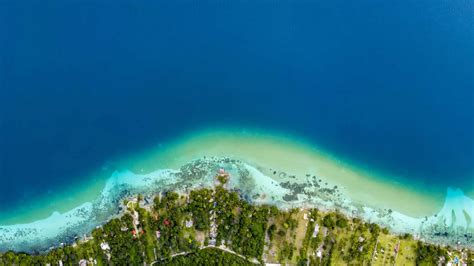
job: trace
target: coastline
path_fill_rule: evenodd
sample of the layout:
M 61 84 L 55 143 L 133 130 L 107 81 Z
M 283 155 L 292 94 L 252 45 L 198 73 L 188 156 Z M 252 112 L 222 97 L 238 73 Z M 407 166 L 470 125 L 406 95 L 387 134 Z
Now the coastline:
M 399 178 L 377 173 L 368 169 L 364 169 L 341 160 L 329 153 L 321 151 L 314 145 L 292 136 L 261 131 L 248 131 L 228 129 L 209 129 L 192 133 L 157 151 L 151 150 L 125 163 L 133 172 L 142 172 L 153 171 L 157 165 L 174 169 L 192 160 L 206 156 L 229 157 L 241 160 L 252 165 L 257 165 L 264 173 L 278 181 L 282 181 L 279 175 L 272 175 L 273 171 L 282 172 L 288 172 L 298 177 L 303 181 L 307 174 L 321 176 L 338 186 L 345 187 L 352 200 L 359 203 L 394 209 L 411 216 L 420 217 L 434 214 L 442 208 L 446 194 L 446 187 L 428 187 L 424 184 L 410 183 L 402 184 L 403 181 Z
M 312 148 L 306 143 L 273 134 L 210 130 L 195 133 L 158 149 L 148 151 L 139 156 L 122 161 L 118 165 L 128 166 L 129 171 L 116 171 L 106 181 L 98 179 L 94 190 L 77 191 L 79 195 L 85 195 L 78 207 L 63 212 L 56 210 L 50 216 L 14 224 L 0 225 L 0 232 L 4 233 L 0 241 L 0 251 L 7 247 L 17 250 L 42 250 L 52 245 L 58 245 L 62 240 L 69 241 L 86 233 L 119 212 L 117 202 L 125 196 L 135 193 L 156 193 L 161 191 L 186 189 L 193 187 L 212 185 L 212 178 L 208 175 L 221 165 L 225 165 L 231 168 L 239 165 L 239 169 L 249 173 L 250 179 L 233 179 L 231 185 L 243 191 L 250 201 L 263 204 L 273 204 L 282 208 L 288 208 L 292 206 L 310 206 L 323 209 L 339 209 L 350 215 L 355 214 L 365 219 L 387 226 L 397 233 L 424 233 L 435 225 L 450 224 L 451 209 L 456 211 L 458 219 L 452 227 L 455 232 L 458 225 L 472 231 L 472 224 L 468 225 L 459 218 L 463 216 L 462 209 L 457 208 L 461 202 L 467 208 L 473 203 L 472 199 L 464 195 L 461 190 L 449 189 L 447 198 L 446 191 L 433 193 L 418 193 L 415 188 L 387 182 L 365 173 Z M 454 239 L 438 239 L 431 237 L 428 241 L 446 243 Z M 193 171 L 197 169 L 204 172 L 197 176 Z M 474 218 L 474 209 L 466 211 Z M 101 187 L 100 194 L 91 193 Z M 234 177 L 240 172 L 233 172 Z M 8 246 L 9 241 L 15 241 Z

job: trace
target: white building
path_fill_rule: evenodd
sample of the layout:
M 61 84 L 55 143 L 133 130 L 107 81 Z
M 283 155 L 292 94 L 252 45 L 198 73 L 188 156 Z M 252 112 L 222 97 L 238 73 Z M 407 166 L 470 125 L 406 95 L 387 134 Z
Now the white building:
M 189 228 L 193 226 L 193 221 L 191 218 L 189 221 L 188 219 L 185 223 L 185 225 L 188 229 Z
M 316 256 L 320 258 L 322 258 L 322 251 L 320 250 L 318 250 Z
M 312 238 L 316 237 L 319 231 L 319 224 L 316 224 L 314 229 L 312 237 L 314 237 Z
M 110 250 L 110 247 L 108 243 L 106 242 L 104 242 L 100 244 L 101 249 L 105 251 L 106 250 Z

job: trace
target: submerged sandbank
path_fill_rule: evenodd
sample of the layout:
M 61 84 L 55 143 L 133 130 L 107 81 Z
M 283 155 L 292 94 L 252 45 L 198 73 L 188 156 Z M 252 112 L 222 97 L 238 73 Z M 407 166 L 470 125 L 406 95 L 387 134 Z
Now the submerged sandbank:
M 415 180 L 405 184 L 398 178 L 376 173 L 368 169 L 364 169 L 340 160 L 335 156 L 319 150 L 315 145 L 294 137 L 272 132 L 253 131 L 246 131 L 239 129 L 227 129 L 209 129 L 193 132 L 169 143 L 158 145 L 139 155 L 126 158 L 114 164 L 122 169 L 130 169 L 137 173 L 145 173 L 167 168 L 175 169 L 191 160 L 205 156 L 221 156 L 236 158 L 261 167 L 263 172 L 278 180 L 280 175 L 273 175 L 269 170 L 284 171 L 302 178 L 307 174 L 325 177 L 337 185 L 345 187 L 353 200 L 361 203 L 379 207 L 385 207 L 394 209 L 411 216 L 420 217 L 433 214 L 440 210 L 446 194 L 446 188 L 421 184 L 417 184 Z M 85 202 L 93 200 L 97 197 L 111 173 L 110 169 L 102 169 L 90 177 L 83 177 L 83 184 L 74 184 L 70 187 L 55 192 L 50 196 L 40 199 L 35 199 L 13 212 L 0 214 L 0 224 L 8 224 L 25 223 L 45 218 L 55 211 L 65 212 Z
M 254 202 L 274 204 L 280 207 L 307 206 L 326 208 L 337 208 L 389 227 L 396 232 L 422 233 L 433 240 L 449 243 L 453 238 L 442 239 L 437 235 L 449 230 L 453 236 L 458 233 L 458 227 L 467 232 L 472 232 L 472 224 L 464 217 L 474 217 L 473 201 L 459 189 L 449 189 L 432 186 L 429 190 L 416 182 L 401 184 L 399 179 L 375 173 L 338 159 L 334 156 L 319 150 L 313 145 L 293 137 L 259 131 L 246 131 L 230 129 L 214 129 L 195 132 L 177 140 L 115 163 L 121 170 L 102 178 L 95 178 L 89 187 L 68 191 L 66 204 L 60 205 L 64 200 L 59 197 L 37 201 L 54 203 L 35 206 L 29 213 L 26 208 L 14 224 L 0 223 L 0 229 L 4 237 L 0 241 L 0 250 L 8 248 L 27 251 L 37 250 L 66 241 L 85 233 L 104 222 L 117 211 L 119 198 L 132 193 L 152 193 L 170 189 L 180 189 L 212 183 L 212 175 L 220 161 L 206 157 L 227 158 L 224 162 L 235 160 L 239 162 L 228 166 L 245 169 L 251 178 L 247 180 L 240 178 L 232 181 L 232 186 L 241 189 Z M 192 167 L 202 170 L 203 175 L 196 178 Z M 266 194 L 272 197 L 259 197 Z
M 143 155 L 130 160 L 127 164 L 131 166 L 134 171 L 153 171 L 157 165 L 166 168 L 176 168 L 194 159 L 206 156 L 232 157 L 260 167 L 262 171 L 278 181 L 279 175 L 272 175 L 273 171 L 282 171 L 300 178 L 304 178 L 309 174 L 323 177 L 336 185 L 344 187 L 353 201 L 371 206 L 389 208 L 414 217 L 421 217 L 434 214 L 441 209 L 446 195 L 446 188 L 417 183 L 415 179 L 409 183 L 405 183 L 399 178 L 377 173 L 369 169 L 365 169 L 338 159 L 334 155 L 321 151 L 314 145 L 301 139 L 272 132 L 254 131 L 245 131 L 237 129 L 212 129 L 197 132 L 184 137 L 178 141 L 158 150 L 151 150 Z

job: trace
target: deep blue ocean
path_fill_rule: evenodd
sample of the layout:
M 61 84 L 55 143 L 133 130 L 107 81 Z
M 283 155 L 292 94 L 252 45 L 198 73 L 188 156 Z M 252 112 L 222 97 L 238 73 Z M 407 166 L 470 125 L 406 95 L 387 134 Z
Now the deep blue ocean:
M 278 0 L 193 1 L 173 0 L 142 1 L 104 0 L 78 0 L 24 1 L 0 0 L 0 212 L 68 186 L 117 157 L 136 153 L 148 147 L 204 126 L 232 125 L 244 128 L 258 127 L 301 135 L 334 154 L 406 178 L 414 178 L 430 186 L 457 185 L 474 189 L 474 1 L 408 0 L 404 1 Z

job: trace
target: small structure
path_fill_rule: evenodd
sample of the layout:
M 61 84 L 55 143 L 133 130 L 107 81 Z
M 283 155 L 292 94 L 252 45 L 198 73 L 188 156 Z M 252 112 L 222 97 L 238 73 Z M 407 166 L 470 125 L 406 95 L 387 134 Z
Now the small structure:
M 228 177 L 229 175 L 230 174 L 226 172 L 224 168 L 220 168 L 218 172 L 218 175 L 224 177 Z
M 322 258 L 322 251 L 320 250 L 318 250 L 316 254 L 317 257 Z
M 139 236 L 144 234 L 143 228 L 142 230 L 141 228 L 136 230 L 134 228 L 132 231 L 132 236 L 135 238 L 139 237 Z
M 83 236 L 83 241 L 86 242 L 93 239 L 93 237 L 91 236 L 87 236 L 85 233 Z
M 136 211 L 134 211 L 133 216 L 132 214 L 134 224 L 137 225 L 139 225 L 140 224 L 139 219 L 139 213 Z
M 146 205 L 148 205 L 152 203 L 152 199 L 151 198 L 147 196 L 147 197 L 144 198 L 145 204 Z
M 87 266 L 88 264 L 87 260 L 83 259 L 82 258 L 79 262 L 79 266 Z
M 229 176 L 229 172 L 228 174 L 224 169 L 225 168 L 220 168 L 218 172 L 216 177 L 218 181 L 222 184 L 225 184 L 228 180 Z
M 106 250 L 110 250 L 110 247 L 108 243 L 106 242 L 104 242 L 100 244 L 101 249 L 105 251 Z
M 308 219 L 307 213 L 304 213 L 303 215 L 303 219 L 305 220 L 309 220 Z
M 401 243 L 397 243 L 397 244 L 394 249 L 395 254 L 397 254 L 399 252 L 400 244 Z
M 316 224 L 314 229 L 312 237 L 314 238 L 317 237 L 319 230 L 319 224 Z
M 188 229 L 189 228 L 193 226 L 193 221 L 191 218 L 189 221 L 188 219 L 185 223 L 185 225 Z
M 211 246 L 215 246 L 216 244 L 216 239 L 210 239 L 209 242 L 210 247 Z

